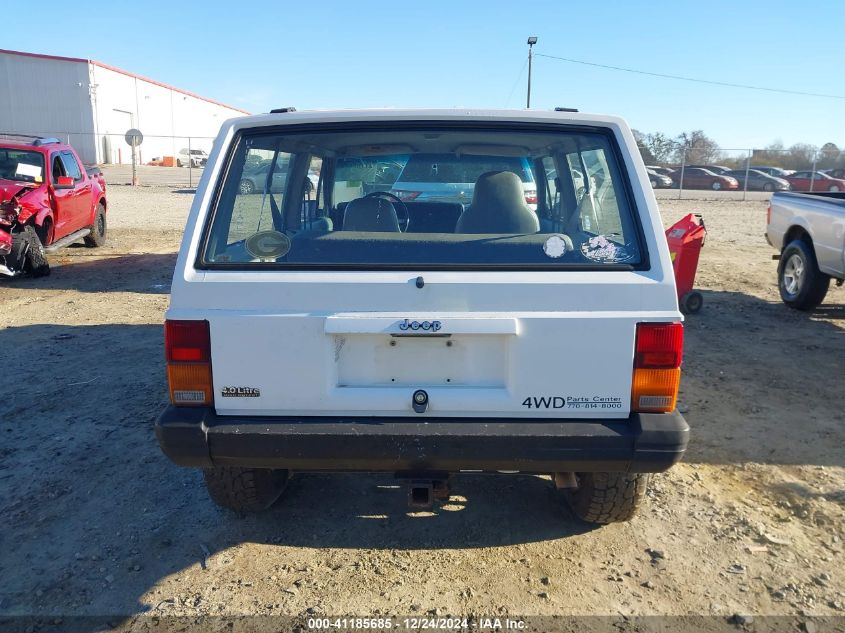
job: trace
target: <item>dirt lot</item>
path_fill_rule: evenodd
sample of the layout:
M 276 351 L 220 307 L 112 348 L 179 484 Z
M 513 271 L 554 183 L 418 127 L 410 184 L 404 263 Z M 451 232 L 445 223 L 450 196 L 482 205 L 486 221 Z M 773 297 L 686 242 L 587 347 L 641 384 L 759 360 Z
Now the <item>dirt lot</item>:
M 845 615 L 845 397 L 841 391 L 845 365 L 845 289 L 832 288 L 824 307 L 811 315 L 788 310 L 778 301 L 772 252 L 763 239 L 766 202 L 661 200 L 667 224 L 692 210 L 704 213 L 709 231 L 698 282 L 706 297 L 703 312 L 689 318 L 681 406 L 694 431 L 686 463 L 654 479 L 646 510 L 631 523 L 594 529 L 580 523 L 555 502 L 550 481 L 540 477 L 470 476 L 457 478 L 450 503 L 433 513 L 408 514 L 404 494 L 389 476 L 299 475 L 279 503 L 263 515 L 242 518 L 216 508 L 206 496 L 200 473 L 172 466 L 160 452 L 151 429 L 166 399 L 161 329 L 173 263 L 191 192 L 114 186 L 111 190 L 110 245 L 98 251 L 74 247 L 51 256 L 51 277 L 0 283 L 0 349 L 4 349 L 6 382 L 0 408 L 0 616 L 144 615 L 260 614 L 399 615 L 702 614 L 727 618 L 735 614 Z

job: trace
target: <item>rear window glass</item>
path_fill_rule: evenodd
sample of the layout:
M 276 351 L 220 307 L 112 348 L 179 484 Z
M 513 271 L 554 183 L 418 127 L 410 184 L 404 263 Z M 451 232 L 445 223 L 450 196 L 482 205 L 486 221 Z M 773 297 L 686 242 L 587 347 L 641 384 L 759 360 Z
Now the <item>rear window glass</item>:
M 522 182 L 533 182 L 528 160 L 516 158 L 489 156 L 457 156 L 453 154 L 420 154 L 411 156 L 398 178 L 400 183 L 474 183 L 484 173 L 491 171 L 509 171 L 515 173 Z
M 513 128 L 453 127 L 443 128 L 393 124 L 382 129 L 282 132 L 243 133 L 238 139 L 206 230 L 200 265 L 230 268 L 346 268 L 361 269 L 480 268 L 535 269 L 644 263 L 633 200 L 616 157 L 615 139 L 609 132 L 525 127 Z

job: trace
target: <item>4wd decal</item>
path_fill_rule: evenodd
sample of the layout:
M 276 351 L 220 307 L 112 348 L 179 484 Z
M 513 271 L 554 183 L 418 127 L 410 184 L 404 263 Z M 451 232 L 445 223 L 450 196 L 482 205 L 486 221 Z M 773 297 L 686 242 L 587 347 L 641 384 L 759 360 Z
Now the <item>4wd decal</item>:
M 528 408 L 545 409 L 578 409 L 582 410 L 605 409 L 623 409 L 622 398 L 615 396 L 529 396 L 522 401 L 521 405 Z

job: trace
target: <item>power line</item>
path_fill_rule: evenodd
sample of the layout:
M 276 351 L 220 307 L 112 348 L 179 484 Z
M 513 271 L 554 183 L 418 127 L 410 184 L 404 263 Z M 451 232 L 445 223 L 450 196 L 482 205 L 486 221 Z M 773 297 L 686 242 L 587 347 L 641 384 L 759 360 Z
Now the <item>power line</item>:
M 535 56 L 584 65 L 619 71 L 670 79 L 728 87 L 754 90 L 787 94 L 845 100 L 845 96 L 807 92 L 741 84 L 709 80 L 666 74 L 645 71 L 585 61 L 539 53 L 535 53 Z
M 522 67 L 517 78 L 512 87 L 506 102 L 505 103 L 505 108 L 507 108 L 509 104 L 515 90 L 522 77 L 528 62 L 527 57 Z

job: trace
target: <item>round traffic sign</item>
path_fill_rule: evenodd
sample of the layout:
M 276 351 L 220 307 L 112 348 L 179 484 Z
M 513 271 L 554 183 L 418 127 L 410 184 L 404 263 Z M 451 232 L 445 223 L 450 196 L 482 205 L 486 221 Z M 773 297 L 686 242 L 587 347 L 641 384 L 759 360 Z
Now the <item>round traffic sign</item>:
M 126 143 L 130 145 L 136 147 L 141 145 L 143 141 L 143 135 L 138 129 L 132 128 L 126 132 L 125 137 Z

